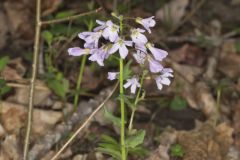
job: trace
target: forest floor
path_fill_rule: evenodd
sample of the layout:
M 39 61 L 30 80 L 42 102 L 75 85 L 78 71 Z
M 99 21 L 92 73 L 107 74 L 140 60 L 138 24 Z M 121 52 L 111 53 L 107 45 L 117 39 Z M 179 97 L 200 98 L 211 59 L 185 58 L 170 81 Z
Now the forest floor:
M 174 69 L 174 77 L 171 85 L 160 91 L 155 87 L 155 83 L 151 81 L 145 81 L 144 86 L 146 93 L 145 99 L 140 103 L 134 119 L 134 127 L 138 129 L 146 129 L 146 136 L 143 145 L 147 152 L 144 157 L 130 156 L 130 160 L 142 159 L 153 160 L 240 160 L 240 15 L 240 0 L 173 0 L 169 1 L 165 0 L 123 0 L 114 6 L 111 0 L 97 0 L 91 2 L 87 0 L 71 0 L 67 1 L 61 0 L 42 0 L 42 20 L 48 20 L 70 16 L 102 7 L 100 12 L 66 22 L 42 27 L 37 69 L 38 73 L 35 87 L 33 121 L 30 142 L 30 159 L 49 160 L 92 112 L 108 95 L 113 89 L 114 83 L 106 80 L 108 70 L 117 68 L 116 63 L 108 64 L 103 68 L 87 62 L 84 72 L 77 111 L 73 110 L 73 101 L 81 59 L 70 57 L 67 52 L 68 47 L 79 46 L 80 41 L 77 37 L 77 33 L 87 30 L 86 24 L 97 19 L 106 19 L 114 9 L 128 17 L 146 17 L 155 16 L 157 24 L 149 38 L 162 48 L 170 52 L 165 64 Z M 0 4 L 0 137 L 0 160 L 20 160 L 23 153 L 24 138 L 26 129 L 27 109 L 29 98 L 29 87 L 32 70 L 34 37 L 35 5 L 31 0 L 2 0 Z M 104 160 L 109 158 L 95 150 L 102 134 L 106 134 L 119 138 L 119 130 L 108 120 L 104 116 L 104 111 L 100 110 L 96 115 L 60 156 L 61 160 Z M 114 98 L 105 103 L 108 110 L 119 116 L 118 102 Z M 133 65 L 133 69 L 137 70 L 139 68 Z

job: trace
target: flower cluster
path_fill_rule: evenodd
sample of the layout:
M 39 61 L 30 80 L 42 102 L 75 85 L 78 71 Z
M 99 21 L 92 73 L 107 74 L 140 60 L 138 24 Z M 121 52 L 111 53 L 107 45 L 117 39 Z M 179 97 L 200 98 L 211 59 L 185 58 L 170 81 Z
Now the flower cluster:
M 116 25 L 110 20 L 106 21 L 106 22 L 98 20 L 96 21 L 99 26 L 94 28 L 93 32 L 83 32 L 78 35 L 80 39 L 85 40 L 84 48 L 76 47 L 70 48 L 68 49 L 69 55 L 75 56 L 90 55 L 89 58 L 90 61 L 96 61 L 100 66 L 104 66 L 104 62 L 109 56 L 118 52 L 123 60 L 128 56 L 129 52 L 130 52 L 128 48 L 130 47 L 134 49 L 133 56 L 137 63 L 143 66 L 145 63 L 148 64 L 150 72 L 154 74 L 156 83 L 159 90 L 161 90 L 164 85 L 170 85 L 170 77 L 173 77 L 173 70 L 169 68 L 164 68 L 161 63 L 163 59 L 167 57 L 168 53 L 161 49 L 155 47 L 154 44 L 150 43 L 144 34 L 146 32 L 151 33 L 150 28 L 155 26 L 156 23 L 153 16 L 148 18 L 143 19 L 139 17 L 136 18 L 136 22 L 144 27 L 144 29 L 138 28 L 130 28 L 130 35 L 129 40 L 119 34 L 120 30 L 120 26 Z M 131 88 L 131 93 L 135 93 L 137 88 L 140 87 L 139 80 L 137 76 L 133 76 L 132 78 L 128 79 L 126 83 L 124 84 L 124 88 Z M 114 80 L 118 78 L 118 72 L 108 72 L 108 80 Z M 103 38 L 105 43 L 100 46 L 99 41 Z

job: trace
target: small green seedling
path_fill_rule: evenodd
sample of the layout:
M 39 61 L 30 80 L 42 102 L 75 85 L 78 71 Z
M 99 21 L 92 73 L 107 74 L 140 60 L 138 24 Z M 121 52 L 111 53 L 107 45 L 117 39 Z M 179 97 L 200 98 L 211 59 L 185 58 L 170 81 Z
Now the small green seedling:
M 180 158 L 184 156 L 184 151 L 181 145 L 180 144 L 176 144 L 172 146 L 171 145 L 170 151 L 170 155 L 173 157 L 179 157 Z

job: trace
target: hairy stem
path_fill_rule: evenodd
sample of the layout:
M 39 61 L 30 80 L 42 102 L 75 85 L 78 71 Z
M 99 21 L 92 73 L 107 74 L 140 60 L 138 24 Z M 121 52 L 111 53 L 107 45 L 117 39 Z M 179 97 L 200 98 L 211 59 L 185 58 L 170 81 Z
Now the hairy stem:
M 86 62 L 87 55 L 83 55 L 81 62 L 81 64 L 79 69 L 79 71 L 80 69 L 78 78 L 77 82 L 77 86 L 76 90 L 77 92 L 75 93 L 74 100 L 74 111 L 78 110 L 77 109 L 77 107 L 79 99 L 79 92 L 81 85 L 83 75 Z
M 31 128 L 33 116 L 33 107 L 34 93 L 35 81 L 37 73 L 37 66 L 39 47 L 40 38 L 41 22 L 40 18 L 41 16 L 41 0 L 37 0 L 36 7 L 36 22 L 35 32 L 34 51 L 33 60 L 32 71 L 32 75 L 30 85 L 29 97 L 28 114 L 27 125 L 25 138 L 24 145 L 24 149 L 23 158 L 24 160 L 28 160 L 29 144 L 30 143 L 29 141 L 31 132 Z

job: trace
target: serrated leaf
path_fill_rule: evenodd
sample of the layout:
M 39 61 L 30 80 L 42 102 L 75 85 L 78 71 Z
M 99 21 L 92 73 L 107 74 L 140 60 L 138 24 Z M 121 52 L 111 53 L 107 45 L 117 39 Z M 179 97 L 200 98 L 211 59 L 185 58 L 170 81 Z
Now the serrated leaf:
M 175 96 L 173 100 L 171 101 L 170 105 L 170 109 L 177 111 L 185 109 L 187 107 L 187 103 L 186 100 L 178 96 Z
M 128 62 L 125 66 L 124 64 L 123 73 L 123 80 L 129 79 L 130 76 L 132 72 L 130 69 L 130 66 L 132 62 L 132 60 L 128 61 Z
M 0 58 L 0 71 L 2 71 L 9 61 L 9 57 L 7 56 L 3 56 L 5 57 Z
M 143 143 L 145 135 L 145 131 L 144 130 L 141 130 L 137 131 L 137 132 L 126 139 L 126 146 L 132 148 L 134 148 L 139 145 Z
M 148 155 L 149 153 L 149 151 L 145 148 L 142 147 L 142 146 L 138 146 L 134 148 L 128 148 L 128 153 L 132 155 L 136 155 L 142 157 L 144 157 Z
M 107 143 L 117 144 L 118 146 L 118 142 L 112 137 L 104 134 L 104 135 L 101 136 L 101 141 Z
M 61 82 L 61 80 L 54 79 L 50 79 L 48 80 L 47 81 L 47 85 L 48 85 L 50 89 L 52 89 L 55 94 L 64 99 L 65 99 L 66 95 L 69 90 L 69 82 L 65 79 L 64 78 Z
M 128 107 L 129 107 L 133 110 L 137 109 L 136 108 L 136 107 L 133 102 L 131 102 L 130 98 L 128 96 L 124 95 L 120 95 L 117 97 L 117 101 L 118 99 L 120 101 L 122 97 L 124 99 L 124 103 L 126 103 Z
M 53 40 L 53 35 L 50 31 L 46 30 L 45 31 L 44 30 L 42 34 L 44 39 L 47 43 L 49 47 L 50 46 Z
M 113 122 L 113 124 L 120 127 L 121 125 L 121 119 L 120 118 L 115 116 L 110 112 L 107 112 L 109 111 L 105 108 L 107 107 L 104 107 L 104 114 L 105 118 Z
M 105 154 L 109 155 L 118 160 L 121 160 L 121 153 L 120 152 L 115 150 L 111 148 L 107 148 L 97 147 L 96 150 Z

